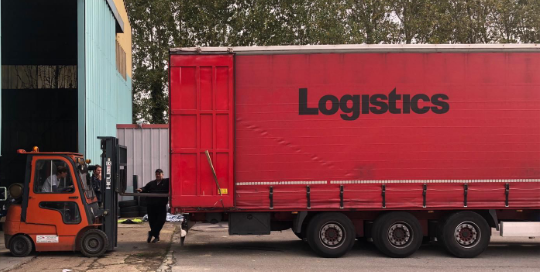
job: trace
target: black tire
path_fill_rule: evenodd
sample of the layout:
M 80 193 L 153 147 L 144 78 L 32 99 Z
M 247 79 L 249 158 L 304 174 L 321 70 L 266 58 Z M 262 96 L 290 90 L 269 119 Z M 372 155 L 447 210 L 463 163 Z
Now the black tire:
M 123 201 L 119 201 L 118 206 L 121 208 L 128 207 L 137 206 L 137 201 L 135 200 L 127 200 Z
M 139 216 L 143 216 L 147 214 L 147 207 L 139 207 Z
M 108 239 L 105 233 L 98 229 L 88 229 L 83 235 L 80 241 L 80 246 L 81 252 L 84 256 L 89 257 L 99 257 L 103 255 L 107 250 L 109 243 Z
M 416 217 L 406 212 L 391 212 L 379 216 L 375 221 L 373 225 L 372 234 L 373 242 L 378 249 L 385 255 L 396 258 L 402 258 L 410 256 L 417 251 L 422 244 L 423 238 L 423 233 L 420 223 Z
M 491 234 L 491 228 L 485 219 L 480 215 L 474 212 L 468 211 L 462 211 L 450 215 L 445 221 L 442 231 L 442 243 L 447 251 L 453 255 L 460 258 L 472 258 L 481 254 L 489 245 Z
M 137 206 L 131 206 L 127 207 L 124 207 L 120 209 L 120 213 L 139 212 L 137 211 L 139 211 L 139 207 Z
M 137 210 L 138 211 L 128 212 L 124 212 L 120 213 L 120 217 L 125 218 L 139 217 L 139 211 Z
M 356 235 L 354 226 L 352 222 L 348 217 L 341 213 L 322 213 L 315 216 L 309 223 L 306 234 L 307 241 L 312 249 L 320 256 L 328 258 L 334 258 L 343 256 L 351 249 L 354 244 Z
M 139 197 L 139 206 L 146 207 L 147 207 L 147 201 L 146 197 Z
M 27 256 L 32 252 L 33 248 L 33 244 L 32 240 L 28 237 L 24 235 L 18 235 L 11 238 L 10 243 L 10 248 L 9 248 L 12 255 L 16 257 L 23 257 Z

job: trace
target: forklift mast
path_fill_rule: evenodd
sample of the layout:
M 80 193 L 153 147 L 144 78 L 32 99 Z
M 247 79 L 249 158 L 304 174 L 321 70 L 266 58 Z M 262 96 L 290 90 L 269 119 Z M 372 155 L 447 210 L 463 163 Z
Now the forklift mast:
M 5 187 L 0 187 L 0 219 L 4 216 L 6 215 L 7 211 L 6 207 L 8 196 L 7 188 Z
M 108 237 L 109 243 L 109 250 L 113 250 L 117 245 L 118 232 L 117 219 L 118 194 L 124 193 L 127 185 L 127 149 L 125 146 L 119 145 L 117 137 L 98 137 L 101 142 L 102 153 L 101 158 L 103 170 L 102 173 L 102 183 L 103 211 L 103 220 L 102 229 Z

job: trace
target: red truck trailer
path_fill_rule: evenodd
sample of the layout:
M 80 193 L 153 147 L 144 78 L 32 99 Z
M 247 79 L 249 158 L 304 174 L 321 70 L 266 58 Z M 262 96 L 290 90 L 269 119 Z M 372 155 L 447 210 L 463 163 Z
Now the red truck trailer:
M 170 135 L 171 207 L 175 213 L 188 213 L 190 222 L 209 222 L 228 221 L 230 235 L 260 235 L 291 228 L 298 237 L 306 241 L 317 254 L 326 257 L 339 257 L 346 253 L 358 238 L 364 237 L 372 241 L 381 252 L 392 257 L 405 257 L 414 253 L 426 238 L 437 241 L 456 257 L 475 257 L 488 247 L 492 228 L 497 228 L 503 236 L 540 236 L 540 48 L 536 45 L 339 45 L 335 46 L 301 46 L 206 48 L 182 48 L 170 50 Z

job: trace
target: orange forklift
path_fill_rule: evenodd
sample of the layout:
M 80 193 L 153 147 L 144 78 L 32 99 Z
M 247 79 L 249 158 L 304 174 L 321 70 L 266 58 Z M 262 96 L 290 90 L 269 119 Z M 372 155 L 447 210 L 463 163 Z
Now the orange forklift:
M 101 142 L 102 153 L 101 157 L 103 168 L 102 175 L 102 207 L 98 202 L 92 187 L 89 172 L 93 169 L 80 153 L 40 152 L 36 146 L 33 151 L 18 150 L 19 154 L 27 155 L 26 172 L 24 184 L 12 185 L 10 189 L 10 193 L 15 202 L 9 206 L 4 226 L 5 236 L 5 245 L 14 256 L 27 256 L 33 251 L 79 251 L 87 257 L 93 257 L 102 256 L 106 251 L 114 249 L 117 245 L 117 209 L 118 195 L 141 195 L 125 193 L 127 172 L 127 148 L 120 145 L 115 137 L 97 137 Z

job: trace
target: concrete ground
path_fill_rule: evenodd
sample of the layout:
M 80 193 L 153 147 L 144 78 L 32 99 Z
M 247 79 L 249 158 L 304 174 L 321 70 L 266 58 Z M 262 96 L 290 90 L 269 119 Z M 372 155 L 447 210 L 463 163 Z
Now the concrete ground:
M 408 258 L 401 259 L 389 258 L 379 253 L 373 244 L 365 242 L 357 242 L 353 249 L 344 257 L 336 259 L 318 258 L 312 251 L 307 243 L 299 240 L 291 231 L 275 232 L 268 236 L 228 236 L 227 228 L 216 225 L 196 225 L 188 234 L 183 248 L 177 243 L 173 243 L 171 248 L 176 262 L 172 267 L 172 271 L 328 271 L 468 271 L 540 271 L 540 239 L 493 237 L 489 248 L 479 257 L 471 259 L 461 259 L 450 256 L 440 247 L 433 245 L 422 246 L 418 252 Z
M 135 271 L 154 271 L 158 270 L 167 254 L 170 247 L 172 238 L 176 225 L 171 223 L 166 223 L 160 235 L 161 241 L 155 244 L 151 244 L 146 243 L 147 233 L 149 229 L 148 223 L 133 225 L 119 224 L 119 232 L 118 247 L 113 251 L 100 258 L 88 258 L 83 256 L 78 252 L 48 252 L 32 253 L 31 257 L 19 258 L 12 257 L 9 252 L 4 246 L 4 240 L 3 232 L 0 232 L 0 272 L 9 271 L 18 272 L 41 271 L 39 272 L 58 271 L 62 271 L 66 269 L 73 271 L 90 271 L 94 272 L 103 271 L 120 271 L 124 272 Z
M 67 268 L 73 271 L 119 271 L 123 272 L 136 271 L 275 271 L 449 271 L 465 270 L 469 272 L 476 271 L 540 271 L 540 238 L 531 239 L 523 238 L 506 238 L 494 236 L 488 249 L 479 257 L 472 259 L 460 259 L 450 256 L 440 247 L 433 245 L 425 245 L 413 256 L 403 259 L 394 259 L 381 255 L 371 243 L 357 242 L 353 249 L 344 257 L 336 259 L 326 259 L 318 257 L 314 254 L 307 243 L 299 240 L 291 231 L 275 232 L 268 236 L 228 236 L 227 224 L 219 225 L 197 224 L 189 232 L 184 246 L 180 246 L 178 224 L 167 223 L 161 235 L 162 241 L 157 244 L 147 244 L 145 240 L 148 227 L 147 223 L 139 225 L 119 225 L 119 247 L 102 258 L 87 258 L 76 252 L 33 253 L 32 257 L 22 258 L 13 258 L 3 246 L 3 233 L 0 231 L 0 272 L 9 271 L 62 271 Z

